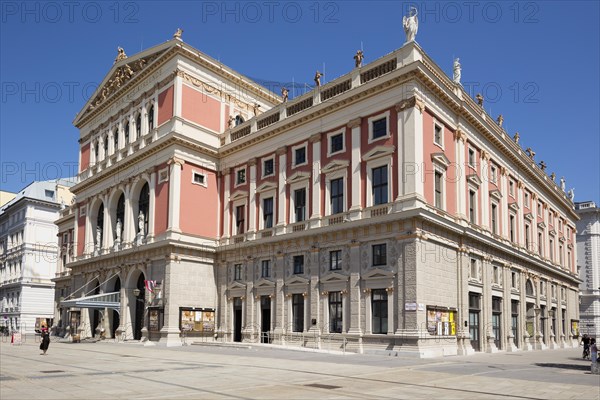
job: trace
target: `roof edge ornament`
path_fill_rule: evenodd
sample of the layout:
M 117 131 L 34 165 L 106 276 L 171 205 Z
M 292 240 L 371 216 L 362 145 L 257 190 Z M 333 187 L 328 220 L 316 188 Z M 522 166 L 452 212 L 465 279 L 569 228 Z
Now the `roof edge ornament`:
M 405 44 L 415 41 L 415 38 L 418 31 L 418 18 L 417 16 L 418 12 L 416 7 L 410 7 L 408 14 L 408 16 L 403 16 L 403 25 L 406 37 L 406 41 Z

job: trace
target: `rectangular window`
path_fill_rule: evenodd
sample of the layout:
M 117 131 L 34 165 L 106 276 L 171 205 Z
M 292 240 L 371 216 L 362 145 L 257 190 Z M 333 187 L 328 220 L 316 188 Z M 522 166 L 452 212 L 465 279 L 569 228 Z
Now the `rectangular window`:
M 511 300 L 511 328 L 514 340 L 515 346 L 519 346 L 518 324 L 519 314 L 519 302 L 514 300 Z
M 440 125 L 436 124 L 434 126 L 434 143 L 439 145 L 442 146 L 443 144 L 442 139 L 443 141 L 442 134 L 442 128 Z
M 509 182 L 509 195 L 513 197 L 514 197 L 514 182 L 515 181 L 511 180 Z
M 388 297 L 386 289 L 374 289 L 371 293 L 372 322 L 372 334 L 387 334 L 388 328 Z
M 293 257 L 293 273 L 296 274 L 303 274 L 304 272 L 304 256 L 302 255 L 297 255 Z
M 246 182 L 246 171 L 245 169 L 241 169 L 236 171 L 236 184 L 242 184 Z
M 492 297 L 492 329 L 494 337 L 494 341 L 498 349 L 501 349 L 501 325 L 502 303 L 502 299 L 497 297 Z
M 292 307 L 293 329 L 294 332 L 304 332 L 304 296 L 301 294 L 292 294 Z
M 564 266 L 564 250 L 562 245 L 560 245 L 559 248 L 559 262 L 561 266 Z
M 244 233 L 245 227 L 245 205 L 241 205 L 236 207 L 236 234 L 240 234 Z
M 443 208 L 442 189 L 442 173 L 438 171 L 435 171 L 434 180 L 435 205 L 435 207 L 439 208 Z
M 514 215 L 510 215 L 510 227 L 509 225 L 510 233 L 510 238 L 511 242 L 515 242 L 515 236 L 516 238 L 515 231 L 515 217 Z
M 554 262 L 554 242 L 551 238 L 549 241 L 549 257 L 552 262 Z
M 478 279 L 478 269 L 477 260 L 473 258 L 471 258 L 470 261 L 470 277 L 476 280 Z
M 529 192 L 525 192 L 524 197 L 525 206 L 528 208 L 530 208 L 530 197 Z
M 332 333 L 341 333 L 343 328 L 343 317 L 342 300 L 342 296 L 341 292 L 337 291 L 338 292 L 329 292 L 329 331 Z
M 372 246 L 372 265 L 375 266 L 379 266 L 386 265 L 387 263 L 387 247 L 385 243 L 383 244 L 377 244 Z
M 493 234 L 497 234 L 498 231 L 497 226 L 498 219 L 497 206 L 496 204 L 492 204 L 491 207 L 491 216 L 492 232 Z
M 335 135 L 331 136 L 330 141 L 330 153 L 332 154 L 343 150 L 344 146 L 343 139 L 343 133 L 340 133 Z
M 205 175 L 198 173 L 194 172 L 193 175 L 193 183 L 201 185 L 205 185 L 206 183 L 206 179 Z
M 302 189 L 295 190 L 294 193 L 295 220 L 295 222 L 300 222 L 305 220 L 306 198 L 306 188 L 300 188 Z
M 474 167 L 475 167 L 475 153 L 474 149 L 470 148 L 468 150 L 468 162 L 469 166 Z
M 372 139 L 383 137 L 387 135 L 387 120 L 384 116 L 384 118 L 379 119 L 372 122 L 372 129 L 373 135 Z
M 301 147 L 296 149 L 295 150 L 295 164 L 293 165 L 300 165 L 306 163 L 306 147 Z
M 492 165 L 490 169 L 490 178 L 492 183 L 497 183 L 497 169 L 496 167 Z
M 242 279 L 242 264 L 237 264 L 235 265 L 234 266 L 234 280 L 237 281 L 241 281 Z
M 272 159 L 267 159 L 269 160 L 265 160 L 263 164 L 263 176 L 269 176 L 274 174 L 274 160 Z
M 530 228 L 529 224 L 525 224 L 525 245 L 528 250 L 532 250 L 530 248 L 531 241 L 530 232 Z
M 337 179 L 331 180 L 330 184 L 331 200 L 330 198 L 331 206 L 331 214 L 335 214 L 340 213 L 344 211 L 343 200 L 344 202 L 344 190 L 343 186 L 344 180 L 342 177 Z
M 538 217 L 542 218 L 542 203 L 538 203 L 537 206 L 537 211 Z
M 384 204 L 388 202 L 388 170 L 387 165 L 372 169 L 372 177 L 373 181 L 372 185 L 373 205 L 377 205 Z
M 271 197 L 263 200 L 263 228 L 265 229 L 272 228 L 273 226 L 273 198 Z
M 261 267 L 261 276 L 262 278 L 266 278 L 270 277 L 270 271 L 271 269 L 270 260 L 262 260 Z
M 497 266 L 493 266 L 493 283 L 497 285 L 501 284 L 500 283 L 499 267 Z
M 511 272 L 511 287 L 515 289 L 517 288 L 517 276 L 516 272 Z
M 469 221 L 474 224 L 476 223 L 476 200 L 477 202 L 476 196 L 476 192 L 470 189 L 469 194 Z
M 538 234 L 538 254 L 541 256 L 543 256 L 543 235 L 540 231 Z
M 567 264 L 569 271 L 571 268 L 571 253 L 569 250 L 567 253 L 567 263 L 568 265 Z
M 330 270 L 340 270 L 342 265 L 342 254 L 341 250 L 333 250 L 335 251 L 330 251 Z

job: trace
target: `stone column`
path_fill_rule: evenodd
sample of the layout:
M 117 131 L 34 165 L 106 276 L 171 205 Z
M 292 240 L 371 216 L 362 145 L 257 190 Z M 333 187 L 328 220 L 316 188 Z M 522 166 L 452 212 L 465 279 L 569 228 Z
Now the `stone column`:
M 467 185 L 466 181 L 467 167 L 465 160 L 465 151 L 466 135 L 463 130 L 459 127 L 454 134 L 455 144 L 455 151 L 457 175 L 456 184 L 457 216 L 463 219 L 468 219 L 466 192 Z M 464 277 L 467 279 L 468 274 Z
M 179 224 L 180 222 L 180 208 L 181 202 L 180 198 L 181 194 L 181 171 L 185 161 L 176 157 L 174 157 L 169 160 L 168 164 L 170 165 L 169 190 L 169 199 L 168 222 L 168 231 L 175 233 L 179 233 L 181 232 Z
M 147 243 L 152 243 L 154 239 L 155 229 L 155 225 L 156 191 L 156 173 L 152 168 L 148 172 L 150 176 L 149 191 L 149 199 L 148 220 L 148 224 Z
M 316 245 L 311 248 L 310 257 L 312 257 L 310 274 L 309 291 L 309 297 L 308 316 L 309 322 L 308 331 L 313 333 L 316 338 L 319 333 L 319 327 L 325 325 L 320 314 L 320 295 L 319 286 L 320 264 L 319 256 L 320 252 L 319 248 Z M 312 319 L 316 319 L 316 324 L 312 325 Z
M 248 238 L 249 240 L 254 238 L 254 235 L 257 229 L 256 222 L 256 211 L 257 207 L 256 196 L 256 182 L 257 176 L 256 165 L 257 161 L 256 158 L 253 158 L 248 161 L 249 169 L 249 198 L 248 213 L 249 217 L 248 226 Z
M 360 284 L 360 247 L 359 243 L 355 241 L 357 243 L 352 243 L 347 251 L 351 252 L 350 253 L 349 261 L 351 270 L 349 284 L 350 282 L 350 287 L 348 295 L 343 297 L 347 298 L 349 323 L 349 324 L 345 326 L 349 326 L 348 333 L 353 334 L 362 334 L 363 330 L 360 324 L 361 317 L 360 312 L 361 289 Z
M 397 202 L 409 202 L 405 205 L 398 205 L 399 209 L 407 207 L 412 208 L 416 207 L 419 203 L 425 203 L 424 193 L 423 170 L 424 166 L 423 161 L 423 153 L 421 150 L 423 147 L 423 116 L 422 114 L 425 109 L 425 102 L 416 94 L 411 97 L 397 104 L 396 109 L 398 113 L 398 146 L 399 188 Z
M 309 210 L 308 206 L 312 203 L 312 212 L 310 216 L 310 226 L 311 228 L 320 226 L 321 210 L 321 176 L 320 172 L 321 168 L 321 135 L 320 133 L 312 135 L 309 140 L 312 144 L 313 164 L 311 179 L 312 188 L 308 188 L 312 191 L 312 202 L 308 199 L 309 194 L 307 193 L 306 203 L 307 207 L 306 214 L 308 215 Z
M 351 183 L 352 190 L 351 197 L 351 205 L 349 211 L 349 220 L 360 219 L 361 213 L 361 177 L 362 173 L 361 168 L 361 118 L 359 117 L 350 121 L 347 126 L 351 131 Z
M 483 257 L 482 275 L 483 291 L 481 299 L 481 324 L 483 327 L 483 340 L 481 341 L 482 345 L 482 351 L 489 353 L 496 353 L 498 350 L 494 342 L 494 338 L 492 326 L 492 289 L 493 273 L 492 258 L 487 255 Z M 482 186 L 484 181 L 486 180 L 482 180 Z
M 223 201 L 223 216 L 222 220 L 223 226 L 223 238 L 227 238 L 230 237 L 230 199 L 229 201 L 230 193 L 230 174 L 231 170 L 229 168 L 225 168 L 222 173 L 224 184 L 223 182 L 224 187 L 223 194 L 224 192 Z
M 474 350 L 470 342 L 470 334 L 468 326 L 469 316 L 469 296 L 468 281 L 470 265 L 470 259 L 467 247 L 461 246 L 457 252 L 457 269 L 458 277 L 457 281 L 458 285 L 457 291 L 458 297 L 457 306 L 456 331 L 458 348 L 457 351 L 459 355 L 464 355 L 473 354 Z
M 512 332 L 512 300 L 511 296 L 512 278 L 512 271 L 510 265 L 504 265 L 503 268 L 503 314 L 504 337 L 507 339 L 504 348 L 507 352 L 512 352 L 519 351 L 515 343 L 515 338 Z M 506 199 L 506 196 L 502 197 Z
M 505 167 L 501 167 L 499 176 L 500 182 L 500 189 L 502 196 L 501 203 L 499 209 L 500 216 L 499 217 L 499 221 L 501 221 L 501 228 L 499 231 L 499 233 L 503 238 L 508 239 L 510 238 L 509 229 L 509 222 L 508 191 L 508 171 Z
M 287 161 L 287 147 L 284 146 L 277 149 L 276 154 L 278 157 L 278 202 L 277 219 L 276 230 L 277 234 L 283 233 L 286 222 L 285 220 L 287 201 L 286 195 Z
M 285 268 L 284 261 L 285 260 L 283 252 L 278 252 L 275 259 L 275 263 L 273 266 L 273 275 L 275 279 L 275 292 L 274 311 L 274 318 L 272 319 L 272 323 L 275 327 L 273 331 L 275 335 L 282 335 L 283 333 L 285 299 L 284 296 L 284 273 Z
M 489 211 L 490 207 L 489 184 L 489 162 L 490 156 L 488 152 L 482 149 L 481 154 L 481 161 L 482 165 L 481 172 L 481 183 L 480 188 L 481 200 L 480 225 L 485 229 L 490 230 L 490 222 Z
M 159 342 L 164 343 L 167 347 L 176 346 L 181 346 L 182 342 L 180 338 L 179 321 L 179 306 L 177 289 L 178 287 L 178 280 L 185 280 L 177 270 L 177 262 L 173 256 L 169 256 L 166 260 L 163 294 L 164 310 L 164 324 L 160 332 L 161 336 Z
M 135 220 L 132 207 L 131 196 L 131 189 L 132 184 L 128 183 L 125 188 L 124 194 L 125 198 L 125 205 L 123 226 L 124 228 L 123 237 L 122 239 L 124 248 L 130 248 L 134 239 L 135 234 L 134 223 L 135 225 Z
M 109 196 L 107 192 L 102 196 L 102 200 L 104 205 L 104 217 L 103 215 L 104 224 L 102 228 L 103 232 L 102 254 L 109 252 L 112 245 L 113 239 L 112 234 L 113 236 L 110 211 L 108 206 L 108 202 Z
M 177 74 L 174 79 L 173 110 L 173 117 L 182 117 L 182 78 Z

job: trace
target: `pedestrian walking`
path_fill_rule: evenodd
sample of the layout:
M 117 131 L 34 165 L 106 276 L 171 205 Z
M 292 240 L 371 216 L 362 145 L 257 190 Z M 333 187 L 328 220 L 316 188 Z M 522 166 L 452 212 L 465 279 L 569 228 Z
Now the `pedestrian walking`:
M 46 355 L 46 353 L 48 349 L 50 341 L 50 335 L 47 326 L 43 325 L 41 329 L 41 340 L 40 349 L 43 352 L 39 355 Z

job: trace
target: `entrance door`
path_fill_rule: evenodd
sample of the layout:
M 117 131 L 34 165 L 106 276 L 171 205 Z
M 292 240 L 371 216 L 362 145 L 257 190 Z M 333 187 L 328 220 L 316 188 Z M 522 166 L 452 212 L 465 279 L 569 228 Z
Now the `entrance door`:
M 271 343 L 271 339 L 269 333 L 271 329 L 271 298 L 268 296 L 261 296 L 261 343 Z
M 470 341 L 472 346 L 475 351 L 481 351 L 480 332 L 480 298 L 480 294 L 476 293 L 469 293 L 469 323 Z
M 112 320 L 111 333 L 111 337 L 115 339 L 116 331 L 120 324 L 120 315 L 118 311 L 114 310 L 112 310 Z M 116 281 L 115 282 L 113 292 L 120 292 L 121 286 L 120 278 L 117 277 Z
M 142 336 L 142 330 L 144 323 L 145 301 L 145 288 L 144 275 L 140 273 L 137 283 L 136 287 L 139 291 L 139 293 L 135 299 L 135 313 L 134 340 L 140 340 Z
M 242 312 L 242 301 L 240 297 L 234 298 L 233 306 L 234 328 L 234 333 L 233 338 L 234 342 L 242 342 L 242 319 L 243 315 Z

